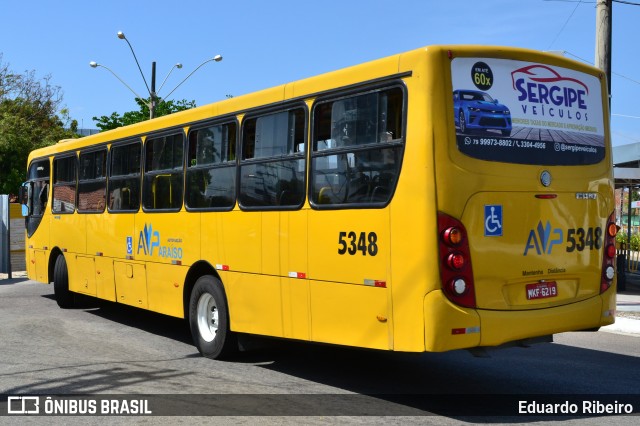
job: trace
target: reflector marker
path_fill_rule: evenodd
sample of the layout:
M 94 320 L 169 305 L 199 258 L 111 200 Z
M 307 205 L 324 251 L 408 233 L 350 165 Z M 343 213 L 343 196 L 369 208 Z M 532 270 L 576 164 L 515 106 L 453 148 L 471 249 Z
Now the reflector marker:
M 103 253 L 101 252 L 96 252 L 96 256 L 103 256 Z
M 386 281 L 376 280 L 369 279 L 365 279 L 364 282 L 364 284 L 368 286 L 372 286 L 382 288 L 386 288 Z
M 128 260 L 132 260 L 134 259 L 132 255 L 126 255 L 126 259 Z
M 291 278 L 306 279 L 306 273 L 302 272 L 289 272 L 288 275 Z
M 454 335 L 468 334 L 479 333 L 480 331 L 480 327 L 469 327 L 467 328 L 455 328 L 451 330 L 451 334 Z
M 181 260 L 172 260 L 171 264 L 172 263 L 174 265 L 181 265 Z
M 215 266 L 217 270 L 228 271 L 230 266 L 221 264 L 216 264 Z

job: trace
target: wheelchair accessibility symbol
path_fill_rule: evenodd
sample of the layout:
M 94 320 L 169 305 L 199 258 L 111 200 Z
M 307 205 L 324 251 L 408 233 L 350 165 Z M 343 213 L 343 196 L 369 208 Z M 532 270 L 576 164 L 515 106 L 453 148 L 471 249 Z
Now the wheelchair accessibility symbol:
M 484 205 L 484 215 L 485 219 L 484 224 L 484 236 L 502 236 L 502 205 Z

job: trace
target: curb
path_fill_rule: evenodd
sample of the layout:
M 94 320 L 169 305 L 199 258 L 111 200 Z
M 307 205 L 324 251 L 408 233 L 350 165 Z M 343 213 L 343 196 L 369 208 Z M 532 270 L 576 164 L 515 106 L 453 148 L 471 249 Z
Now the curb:
M 632 335 L 640 337 L 640 320 L 636 319 L 621 317 L 616 317 L 614 324 L 607 326 L 601 328 L 600 331 L 619 334 Z

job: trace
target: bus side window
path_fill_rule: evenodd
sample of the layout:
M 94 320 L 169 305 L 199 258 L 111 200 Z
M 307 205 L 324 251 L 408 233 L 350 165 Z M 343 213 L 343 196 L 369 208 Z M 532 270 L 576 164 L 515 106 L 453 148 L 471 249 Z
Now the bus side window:
M 320 102 L 314 106 L 314 140 L 311 158 L 311 202 L 317 206 L 371 204 L 388 203 L 395 189 L 399 172 L 403 149 L 403 92 L 401 88 L 395 87 L 390 89 L 378 91 L 336 100 Z
M 72 213 L 75 211 L 76 203 L 77 169 L 77 159 L 75 153 L 74 155 L 62 157 L 54 159 L 53 205 L 52 209 L 54 213 Z
M 108 207 L 110 212 L 129 211 L 127 212 L 138 211 L 140 202 L 141 146 L 139 142 L 120 145 L 112 146 L 111 151 L 109 169 L 108 192 Z
M 150 138 L 145 141 L 145 163 L 142 194 L 143 207 L 148 210 L 180 210 L 182 205 L 183 191 L 183 152 L 184 138 L 182 133 Z
M 284 111 L 246 118 L 243 123 L 242 148 L 242 161 L 240 165 L 239 199 L 241 208 L 249 209 L 278 208 L 291 210 L 302 206 L 305 196 L 305 163 L 304 152 L 306 128 L 306 110 L 302 108 L 293 108 Z
M 104 211 L 106 194 L 106 177 L 105 168 L 107 153 L 106 149 L 102 149 L 98 151 L 81 152 L 79 157 L 80 165 L 78 184 L 78 211 L 99 213 Z
M 188 138 L 188 148 L 185 200 L 186 207 L 190 209 L 230 209 L 235 205 L 236 193 L 236 163 L 235 153 L 237 125 L 234 121 L 226 124 L 212 125 L 190 131 Z

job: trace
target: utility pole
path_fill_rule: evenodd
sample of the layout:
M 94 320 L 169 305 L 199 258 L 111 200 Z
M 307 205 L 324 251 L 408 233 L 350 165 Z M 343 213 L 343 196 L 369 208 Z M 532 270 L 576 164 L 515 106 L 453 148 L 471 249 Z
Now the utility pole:
M 606 73 L 607 80 L 607 84 L 609 100 L 609 108 L 611 105 L 611 58 L 612 54 L 611 50 L 612 42 L 612 4 L 613 0 L 597 0 L 596 11 L 596 32 L 595 65 Z
M 150 92 L 150 103 L 149 107 L 150 113 L 150 119 L 156 118 L 155 117 L 157 102 L 157 96 L 155 88 L 156 84 L 156 63 L 154 60 L 152 63 L 151 85 Z

